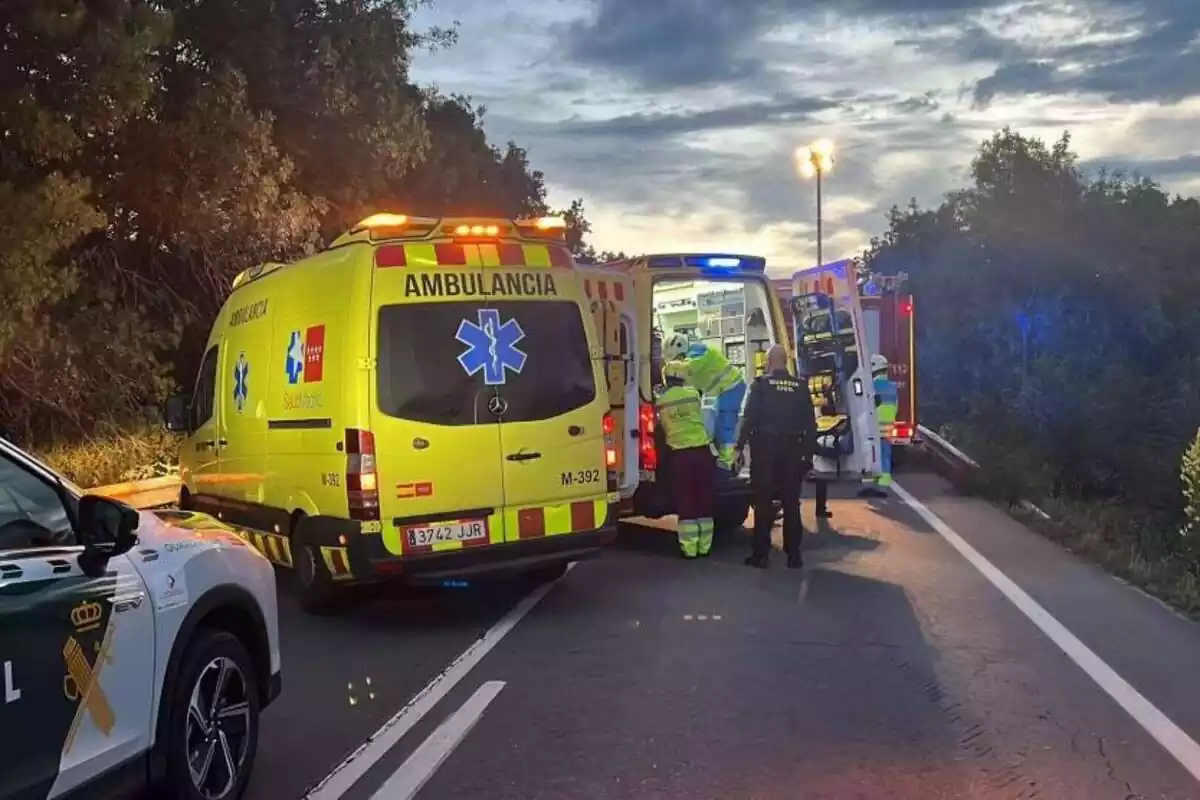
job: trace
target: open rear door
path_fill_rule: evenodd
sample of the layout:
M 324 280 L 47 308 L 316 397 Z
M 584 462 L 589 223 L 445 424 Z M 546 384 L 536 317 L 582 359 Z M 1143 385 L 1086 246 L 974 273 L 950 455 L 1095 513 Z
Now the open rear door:
M 869 364 L 871 355 L 853 261 L 845 260 L 798 271 L 793 276 L 793 307 L 799 375 L 807 375 L 818 417 L 819 448 L 813 470 L 825 477 L 850 479 L 873 478 L 879 470 L 879 440 L 875 409 L 873 384 Z
M 585 273 L 584 286 L 597 335 L 602 342 L 609 403 L 614 422 L 617 463 L 611 467 L 617 473 L 617 487 L 621 498 L 629 498 L 638 486 L 638 452 L 639 433 L 638 400 L 637 329 L 633 296 L 633 278 L 617 271 L 589 269 Z

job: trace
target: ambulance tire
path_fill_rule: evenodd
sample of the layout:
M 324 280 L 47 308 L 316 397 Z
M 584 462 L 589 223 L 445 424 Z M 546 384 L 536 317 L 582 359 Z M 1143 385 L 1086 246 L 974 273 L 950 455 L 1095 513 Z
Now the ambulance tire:
M 228 731 L 232 756 L 241 762 L 229 788 L 222 796 L 235 800 L 243 795 L 249 783 L 255 761 L 259 731 L 261 701 L 254 662 L 246 647 L 234 634 L 220 629 L 200 627 L 189 644 L 180 663 L 177 680 L 164 690 L 171 692 L 168 714 L 168 740 L 166 780 L 161 789 L 162 796 L 182 800 L 204 800 L 205 796 L 195 784 L 190 765 L 189 750 L 201 734 L 195 727 L 198 723 L 189 711 L 194 692 L 210 707 L 218 700 L 210 694 L 215 686 L 214 670 L 228 669 L 222 704 L 226 706 L 243 701 L 246 705 L 245 732 L 240 736 L 234 727 Z M 216 756 L 221 756 L 219 741 Z M 217 775 L 216 780 L 224 780 L 224 775 Z
M 716 498 L 714 510 L 714 533 L 720 535 L 727 531 L 734 533 L 744 529 L 752 504 L 752 500 L 749 494 Z
M 335 614 L 343 608 L 347 598 L 347 592 L 341 587 L 335 584 L 317 546 L 306 541 L 304 527 L 305 517 L 299 516 L 293 526 L 292 539 L 291 543 L 296 582 L 302 611 L 314 616 L 325 616 Z

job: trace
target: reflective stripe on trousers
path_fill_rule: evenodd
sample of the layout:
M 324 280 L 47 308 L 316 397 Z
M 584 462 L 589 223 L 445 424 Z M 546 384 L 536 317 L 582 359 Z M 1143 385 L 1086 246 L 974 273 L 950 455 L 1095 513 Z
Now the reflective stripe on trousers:
M 679 543 L 683 554 L 690 558 L 700 555 L 707 555 L 712 549 L 714 525 L 712 518 L 703 518 L 701 519 L 680 519 L 677 525 Z

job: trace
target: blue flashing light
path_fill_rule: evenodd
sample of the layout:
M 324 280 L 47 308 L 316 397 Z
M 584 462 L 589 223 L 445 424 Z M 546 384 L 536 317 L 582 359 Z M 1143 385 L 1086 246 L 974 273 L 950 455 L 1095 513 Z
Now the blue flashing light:
M 878 296 L 882 294 L 882 289 L 879 285 L 875 283 L 874 278 L 872 278 L 865 283 L 861 292 L 866 296 Z

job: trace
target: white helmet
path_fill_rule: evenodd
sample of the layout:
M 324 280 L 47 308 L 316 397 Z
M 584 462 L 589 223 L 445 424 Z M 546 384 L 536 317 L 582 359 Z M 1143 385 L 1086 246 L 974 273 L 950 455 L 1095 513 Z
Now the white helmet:
M 886 373 L 889 363 L 886 357 L 881 354 L 876 353 L 871 356 L 870 361 L 871 371 L 873 375 L 883 372 Z
M 662 350 L 662 356 L 665 361 L 671 361 L 681 358 L 685 356 L 690 346 L 690 342 L 689 338 L 686 334 L 679 332 L 674 332 L 663 341 Z

